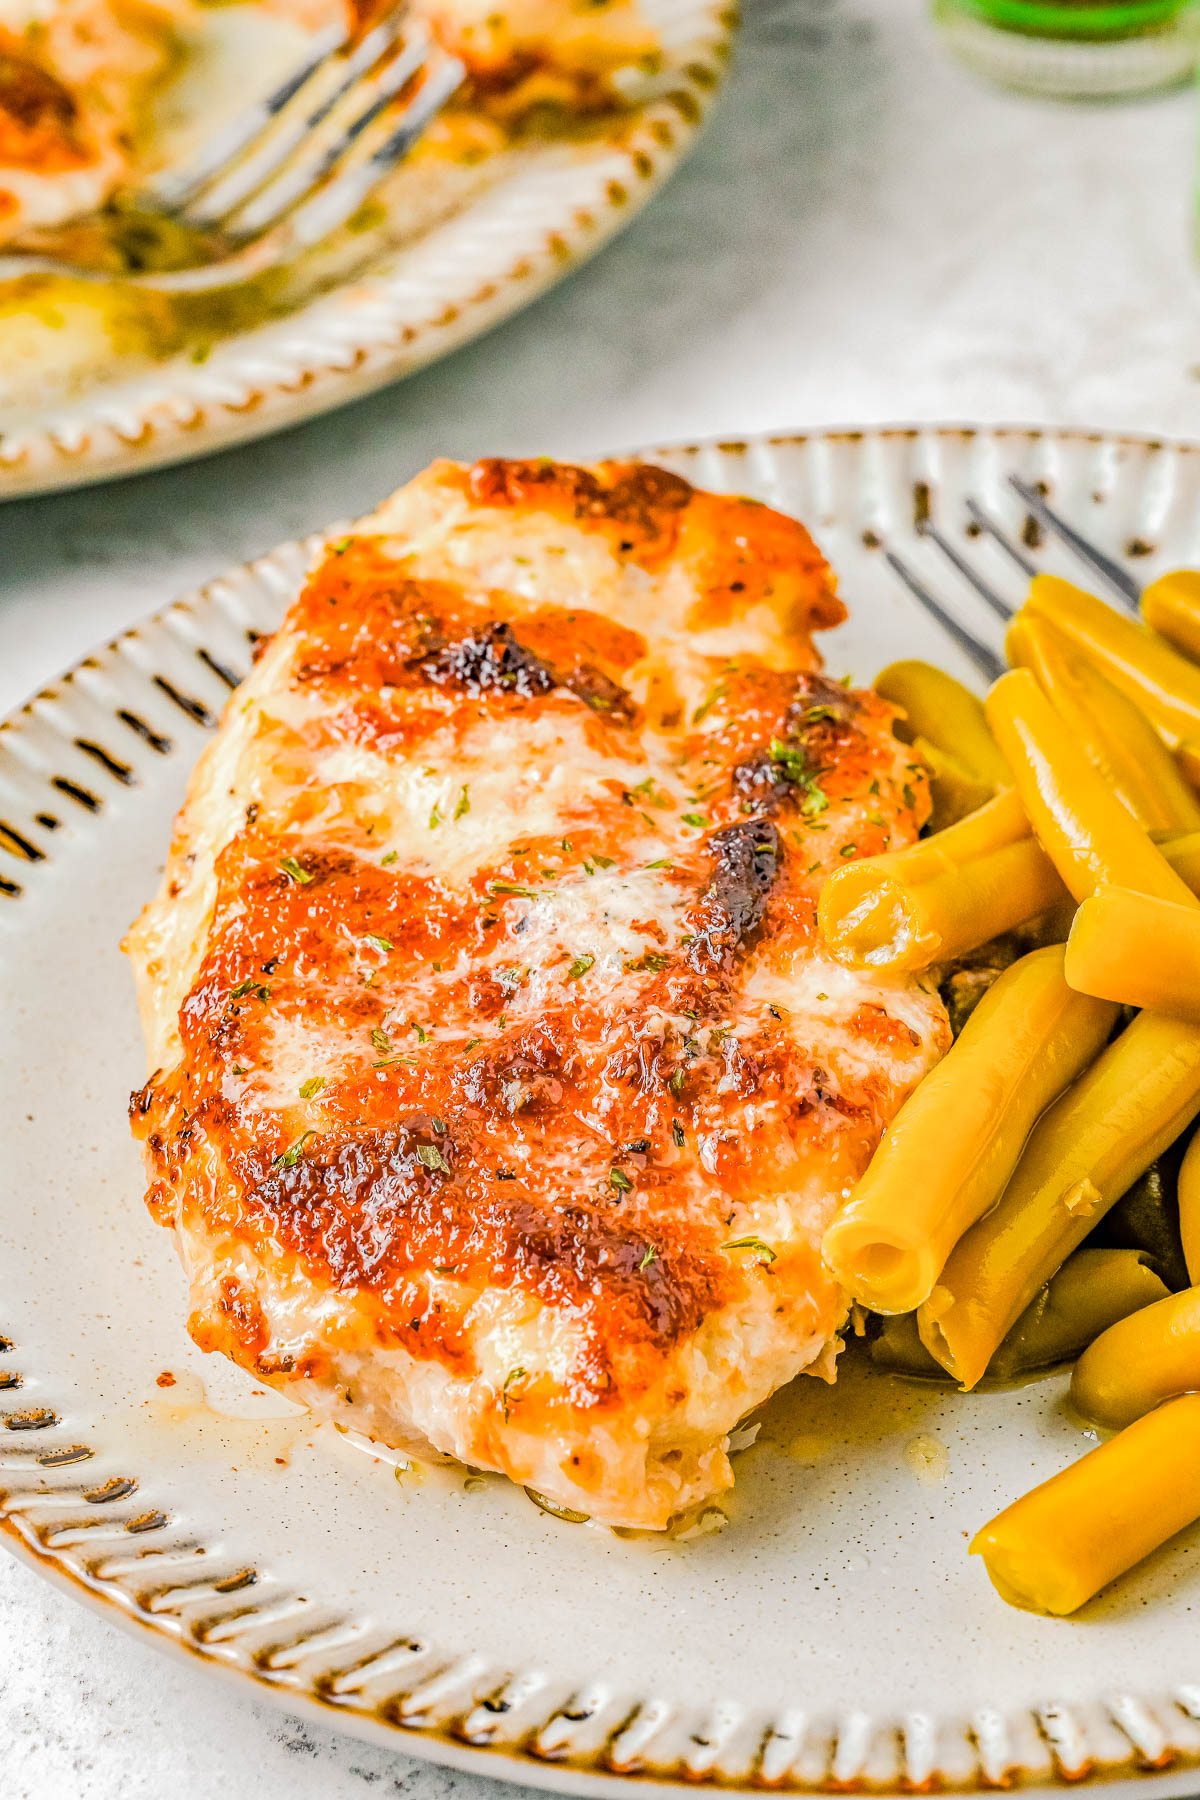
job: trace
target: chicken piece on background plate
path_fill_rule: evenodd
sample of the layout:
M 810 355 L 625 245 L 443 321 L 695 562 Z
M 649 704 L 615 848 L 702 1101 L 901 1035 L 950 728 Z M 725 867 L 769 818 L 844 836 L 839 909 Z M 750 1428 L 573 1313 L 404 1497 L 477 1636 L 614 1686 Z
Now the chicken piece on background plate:
M 399 1448 L 500 1471 L 557 1504 L 613 1525 L 656 1529 L 729 1486 L 728 1433 L 801 1370 L 831 1375 L 847 1301 L 820 1260 L 820 1238 L 902 1100 L 948 1044 L 945 1014 L 931 987 L 845 971 L 821 955 L 813 917 L 822 876 L 846 858 L 912 842 L 928 804 L 882 700 L 823 678 L 809 633 L 844 616 L 827 566 L 801 526 L 754 501 L 710 495 L 647 465 L 437 464 L 326 551 L 194 771 L 160 890 L 129 935 L 153 1074 L 131 1105 L 148 1164 L 150 1211 L 179 1234 L 195 1339 L 328 1416 Z
M 105 204 L 135 166 L 143 107 L 177 55 L 175 28 L 184 8 L 173 0 L 0 0 L 0 244 L 32 230 L 53 228 Z
M 424 21 L 446 50 L 461 58 L 468 71 L 469 82 L 462 101 L 511 120 L 542 104 L 582 112 L 605 110 L 625 99 L 628 78 L 651 70 L 659 61 L 660 41 L 635 0 L 505 0 L 414 0 L 413 17 Z M 341 0 L 264 0 L 271 9 L 314 30 L 343 15 Z M 369 24 L 386 6 L 386 0 L 351 0 L 347 9 L 352 30 Z
M 210 39 L 218 24 L 233 11 L 260 13 L 309 35 L 337 23 L 353 36 L 384 9 L 384 0 L 251 0 L 218 9 L 189 0 L 0 0 L 0 245 L 57 230 L 101 210 L 155 161 L 149 117 L 150 104 L 166 78 Z M 601 111 L 623 103 L 658 58 L 658 41 L 632 0 L 516 0 L 505 10 L 467 0 L 417 0 L 411 11 L 468 69 L 468 82 L 430 133 L 430 147 L 476 156 L 501 147 L 508 129 L 541 106 L 571 113 Z
M 491 115 L 514 120 L 540 105 L 572 112 L 601 112 L 637 92 L 636 85 L 660 60 L 660 41 L 634 0 L 512 0 L 499 7 L 491 0 L 423 0 L 423 9 L 438 39 L 464 62 L 470 78 L 467 99 Z

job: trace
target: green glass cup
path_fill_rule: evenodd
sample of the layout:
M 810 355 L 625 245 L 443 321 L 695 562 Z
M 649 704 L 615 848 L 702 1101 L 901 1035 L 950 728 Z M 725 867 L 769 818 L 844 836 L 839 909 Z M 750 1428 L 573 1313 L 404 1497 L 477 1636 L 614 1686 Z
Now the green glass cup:
M 948 46 L 960 60 L 994 80 L 1024 91 L 1066 98 L 1095 99 L 1131 96 L 1179 85 L 1191 77 L 1200 58 L 1200 7 L 1195 0 L 1132 0 L 1103 4 L 1090 0 L 933 0 L 933 16 Z

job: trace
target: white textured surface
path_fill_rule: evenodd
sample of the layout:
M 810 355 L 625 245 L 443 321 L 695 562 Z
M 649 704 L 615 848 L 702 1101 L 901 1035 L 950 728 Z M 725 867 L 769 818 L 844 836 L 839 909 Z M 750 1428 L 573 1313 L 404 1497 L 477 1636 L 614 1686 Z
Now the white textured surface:
M 1089 423 L 1200 435 L 1200 321 L 1189 241 L 1194 121 L 1188 96 L 1119 109 L 1073 110 L 990 94 L 941 58 L 930 43 L 918 0 L 751 1 L 739 68 L 698 155 L 632 230 L 590 267 L 517 320 L 428 374 L 339 415 L 192 468 L 0 511 L 0 705 L 7 707 L 97 639 L 227 563 L 370 503 L 434 454 L 534 449 L 581 454 L 611 445 L 841 421 L 947 417 Z M 411 1792 L 426 1800 L 484 1784 L 296 1725 L 125 1638 L 6 1559 L 0 1562 L 0 1740 L 5 1800 L 117 1800 L 117 1796 L 284 1800 Z

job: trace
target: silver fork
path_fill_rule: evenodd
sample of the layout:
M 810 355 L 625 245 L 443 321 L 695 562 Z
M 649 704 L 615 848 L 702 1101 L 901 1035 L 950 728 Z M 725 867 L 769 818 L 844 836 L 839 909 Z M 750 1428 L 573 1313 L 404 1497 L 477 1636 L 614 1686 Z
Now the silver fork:
M 1098 578 L 1127 610 L 1137 613 L 1142 589 L 1128 570 L 1103 551 L 1049 505 L 1038 489 L 1010 474 L 1008 482 L 1037 521 L 1076 557 L 1090 576 Z M 962 650 L 989 683 L 1004 673 L 1008 665 L 995 651 L 972 632 L 902 556 L 885 546 L 884 559 L 907 589 Z M 1007 622 L 1013 615 L 1014 609 L 962 551 L 929 518 L 918 523 L 917 532 L 934 545 L 951 566 L 1001 620 Z M 1040 572 L 1029 553 L 974 498 L 967 498 L 964 507 L 977 533 L 989 536 L 1027 578 Z
M 161 171 L 117 210 L 94 216 L 87 224 L 120 232 L 122 219 L 144 230 L 159 221 L 182 233 L 190 251 L 208 255 L 199 266 L 133 271 L 120 277 L 140 287 L 171 292 L 203 292 L 243 282 L 295 258 L 346 222 L 408 153 L 465 78 L 463 63 L 439 50 L 425 28 L 405 31 L 407 5 L 391 5 L 361 37 L 349 37 L 342 26 L 329 27 L 314 40 L 299 65 L 265 97 L 247 106 L 180 165 Z M 0 280 L 41 270 L 96 281 L 112 281 L 114 271 L 55 255 L 17 252 L 0 257 Z M 370 130 L 395 105 L 396 111 L 371 141 Z

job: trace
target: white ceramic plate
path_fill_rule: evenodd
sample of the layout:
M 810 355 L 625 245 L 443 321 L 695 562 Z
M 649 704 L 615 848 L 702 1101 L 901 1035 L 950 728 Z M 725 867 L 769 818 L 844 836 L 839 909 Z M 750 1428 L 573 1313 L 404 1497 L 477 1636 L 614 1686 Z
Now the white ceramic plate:
M 256 1392 L 249 1378 L 197 1353 L 183 1331 L 184 1287 L 169 1238 L 144 1213 L 139 1158 L 124 1126 L 127 1091 L 141 1080 L 142 1046 L 118 937 L 153 886 L 187 774 L 257 631 L 270 630 L 299 582 L 308 551 L 292 544 L 167 609 L 42 693 L 0 733 L 0 938 L 6 999 L 0 1231 L 0 1510 L 5 1540 L 32 1563 L 151 1637 L 275 1694 L 289 1707 L 442 1761 L 584 1794 L 615 1793 L 633 1777 L 754 1787 L 972 1788 L 1018 1780 L 1042 1791 L 1093 1770 L 1158 1794 L 1200 1787 L 1200 1534 L 1177 1541 L 1070 1623 L 1021 1615 L 999 1602 L 965 1540 L 993 1511 L 1082 1450 L 1055 1379 L 1003 1395 L 964 1397 L 850 1371 L 835 1390 L 804 1377 L 768 1408 L 757 1444 L 742 1455 L 726 1527 L 685 1541 L 630 1540 L 547 1517 L 501 1479 L 407 1473 Z M 1200 447 L 1027 431 L 920 430 L 844 433 L 656 453 L 698 483 L 753 493 L 806 518 L 841 571 L 852 622 L 826 640 L 830 668 L 865 679 L 900 652 L 957 662 L 882 563 L 881 540 L 941 576 L 912 523 L 924 505 L 955 535 L 969 491 L 1019 528 L 1023 518 L 1002 480 L 1010 469 L 1037 481 L 1100 542 L 1146 572 L 1200 559 Z M 996 552 L 987 562 L 1012 592 L 1013 573 Z
M 15 309 L 0 285 L 0 498 L 56 490 L 188 459 L 271 432 L 349 401 L 438 359 L 527 304 L 604 244 L 643 206 L 686 153 L 723 77 L 736 21 L 735 0 L 643 0 L 643 11 L 662 43 L 664 63 L 635 111 L 615 116 L 586 138 L 544 140 L 481 166 L 478 172 L 410 166 L 396 177 L 391 201 L 397 218 L 424 220 L 403 243 L 285 316 L 157 361 L 116 352 L 92 304 L 55 292 L 49 304 Z M 239 74 L 265 51 L 236 37 L 218 51 Z M 191 111 L 201 118 L 224 98 L 199 82 Z M 234 7 L 211 15 L 228 25 L 249 9 Z M 125 343 L 135 326 L 118 314 L 117 343 Z

